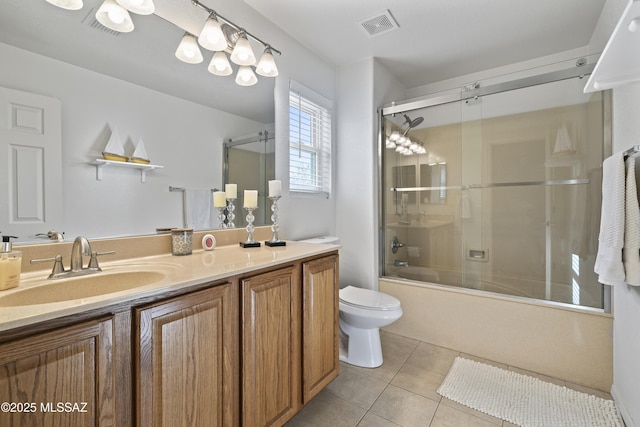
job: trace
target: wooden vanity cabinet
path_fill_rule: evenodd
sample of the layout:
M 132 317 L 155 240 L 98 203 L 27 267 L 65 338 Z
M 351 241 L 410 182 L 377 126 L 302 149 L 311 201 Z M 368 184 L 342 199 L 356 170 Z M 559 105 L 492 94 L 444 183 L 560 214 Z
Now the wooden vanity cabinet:
M 238 426 L 239 408 L 237 340 L 233 338 L 238 336 L 237 298 L 234 294 L 236 288 L 230 282 L 135 309 L 135 380 L 137 415 L 136 426 Z
M 339 315 L 338 294 L 339 290 L 338 269 L 338 256 L 334 255 L 303 263 L 302 345 L 303 381 L 303 403 L 306 404 L 331 382 L 339 374 Z
M 5 405 L 0 413 L 0 427 L 73 426 L 111 426 L 115 425 L 113 350 L 113 318 L 86 322 L 6 343 L 0 345 L 0 401 Z
M 336 377 L 339 371 L 338 350 L 338 255 L 330 255 L 285 268 L 241 279 L 242 297 L 242 426 L 281 426 Z

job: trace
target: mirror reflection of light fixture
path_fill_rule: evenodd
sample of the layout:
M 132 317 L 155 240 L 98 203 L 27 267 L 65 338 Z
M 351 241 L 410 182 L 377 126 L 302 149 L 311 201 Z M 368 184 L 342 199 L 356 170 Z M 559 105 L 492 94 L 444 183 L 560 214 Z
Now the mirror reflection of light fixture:
M 256 73 L 262 76 L 267 77 L 274 77 L 278 75 L 278 70 L 271 50 L 270 46 L 267 46 L 264 51 L 260 59 L 256 68 Z
M 149 15 L 155 13 L 155 6 L 152 0 L 116 0 L 118 4 L 125 8 L 131 12 L 142 15 Z
M 215 14 L 211 13 L 204 26 L 198 38 L 199 44 L 204 48 L 213 51 L 222 51 L 226 49 L 228 45 L 227 41 L 221 27 L 221 25 L 217 19 Z
M 240 66 L 238 70 L 237 75 L 235 81 L 238 85 L 243 86 L 251 86 L 257 83 L 257 78 L 250 66 Z
M 81 0 L 45 0 L 49 3 L 61 8 L 69 10 L 78 10 L 82 8 L 83 6 L 83 1 Z
M 232 74 L 232 69 L 230 64 L 226 56 L 225 52 L 221 51 L 214 52 L 214 54 L 210 62 L 208 67 L 208 71 L 213 74 L 219 76 L 227 76 Z
M 185 33 L 175 53 L 175 56 L 182 61 L 186 63 L 193 64 L 197 64 L 203 62 L 203 57 L 196 40 L 195 36 L 189 33 Z
M 121 6 L 114 0 L 105 0 L 96 13 L 96 19 L 104 26 L 115 31 L 122 32 L 131 32 L 134 28 L 133 22 L 127 10 Z
M 245 32 L 241 30 L 238 38 L 232 52 L 230 57 L 231 61 L 238 65 L 243 66 L 250 66 L 256 64 L 256 59 Z

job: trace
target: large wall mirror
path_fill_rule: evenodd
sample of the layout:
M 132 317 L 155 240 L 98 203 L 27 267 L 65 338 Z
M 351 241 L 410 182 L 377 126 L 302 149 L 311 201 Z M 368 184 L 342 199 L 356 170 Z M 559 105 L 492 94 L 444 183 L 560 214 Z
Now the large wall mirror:
M 43 96 L 60 102 L 60 129 L 59 178 L 43 181 L 44 192 L 58 187 L 58 218 L 45 211 L 45 216 L 55 222 L 24 221 L 18 230 L 6 207 L 0 215 L 0 231 L 20 236 L 19 243 L 46 243 L 47 239 L 34 236 L 47 233 L 52 228 L 64 233 L 67 241 L 80 234 L 90 238 L 153 234 L 159 228 L 184 226 L 183 197 L 169 188 L 223 188 L 225 182 L 244 180 L 264 190 L 269 175 L 262 169 L 244 168 L 240 172 L 231 162 L 226 178 L 224 171 L 224 142 L 239 135 L 258 134 L 274 127 L 274 78 L 259 77 L 256 86 L 238 87 L 234 75 L 226 77 L 213 76 L 206 68 L 213 54 L 203 49 L 204 62 L 199 64 L 184 64 L 173 55 L 186 29 L 170 22 L 188 23 L 193 10 L 188 10 L 191 2 L 183 0 L 155 0 L 156 14 L 146 16 L 131 14 L 136 28 L 131 33 L 115 33 L 99 26 L 93 17 L 103 0 L 85 0 L 82 10 L 71 11 L 58 8 L 45 1 L 3 0 L 0 4 L 0 54 L 4 58 L 0 71 L 0 87 Z M 118 131 L 128 156 L 142 139 L 151 161 L 163 168 L 146 173 L 145 182 L 141 182 L 141 172 L 124 168 L 104 168 L 99 179 L 97 168 L 89 164 L 99 158 L 114 128 Z M 221 0 L 219 7 L 232 17 L 235 11 L 251 24 L 264 19 L 245 5 L 229 0 Z M 7 186 L 0 193 L 7 201 L 11 196 L 11 188 Z M 211 212 L 211 228 L 217 228 L 217 214 Z M 0 134 L 5 143 L 12 142 L 6 135 Z M 263 215 L 268 208 L 263 203 L 261 211 Z M 256 45 L 253 50 L 258 54 L 260 47 Z

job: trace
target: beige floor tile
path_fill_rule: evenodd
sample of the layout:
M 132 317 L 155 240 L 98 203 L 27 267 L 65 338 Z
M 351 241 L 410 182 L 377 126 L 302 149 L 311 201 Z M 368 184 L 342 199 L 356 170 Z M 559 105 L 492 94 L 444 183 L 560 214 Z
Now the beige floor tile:
M 439 405 L 430 427 L 494 427 L 503 425 L 501 419 L 497 424 L 478 417 L 466 412 L 461 411 L 446 405 Z
M 460 353 L 452 350 L 426 343 L 420 342 L 406 363 L 412 365 L 419 367 L 425 370 L 430 371 L 444 375 L 448 373 L 455 359 Z
M 489 422 L 493 424 L 500 425 L 503 421 L 500 419 L 460 404 L 446 398 L 442 398 L 439 407 L 446 406 L 450 407 L 458 411 L 467 413 L 477 418 L 479 418 Z
M 412 364 L 405 364 L 391 382 L 391 384 L 404 389 L 428 398 L 437 402 L 442 398 L 437 392 L 437 390 L 444 380 L 445 375 L 435 372 L 426 370 Z
M 365 414 L 365 410 L 342 399 L 325 390 L 319 394 L 304 408 L 289 421 L 284 426 L 291 427 L 355 427 Z
M 364 409 L 369 409 L 382 392 L 387 385 L 387 383 L 364 374 L 354 369 L 343 369 L 340 374 L 327 388 L 328 391 L 341 398 Z
M 415 340 L 390 333 L 382 333 L 381 338 L 383 357 L 383 365 L 375 369 L 363 368 L 349 365 L 349 367 L 357 370 L 367 375 L 389 383 L 411 355 L 417 346 L 419 342 Z
M 438 405 L 437 402 L 394 386 L 389 385 L 371 408 L 371 412 L 393 422 L 402 426 L 410 427 L 429 426 Z
M 392 422 L 384 418 L 370 412 L 368 412 L 358 425 L 357 427 L 398 427 L 399 425 Z
M 508 370 L 509 366 L 506 364 L 479 357 L 471 355 L 464 353 L 460 353 L 460 357 L 489 365 L 500 368 L 501 369 Z

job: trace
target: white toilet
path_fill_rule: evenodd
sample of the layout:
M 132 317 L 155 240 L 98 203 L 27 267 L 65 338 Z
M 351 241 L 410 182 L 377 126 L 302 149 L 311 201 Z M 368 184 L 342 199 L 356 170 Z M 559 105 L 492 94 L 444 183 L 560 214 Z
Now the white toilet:
M 372 368 L 382 365 L 383 361 L 379 329 L 392 323 L 403 315 L 400 301 L 393 297 L 384 293 L 352 286 L 347 286 L 339 290 L 340 338 L 340 360 L 350 364 L 363 367 Z M 339 244 L 339 238 L 330 236 L 324 236 L 302 241 L 313 243 Z

